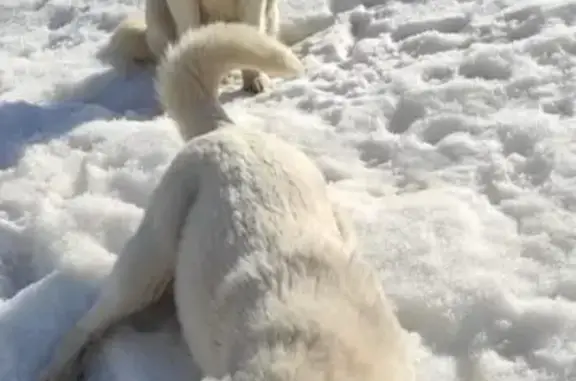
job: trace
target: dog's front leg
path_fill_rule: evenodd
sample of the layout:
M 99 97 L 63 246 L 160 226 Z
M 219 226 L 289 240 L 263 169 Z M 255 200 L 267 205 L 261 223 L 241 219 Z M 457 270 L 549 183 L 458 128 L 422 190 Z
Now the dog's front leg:
M 264 0 L 242 0 L 239 2 L 241 6 L 238 11 L 239 12 L 238 17 L 239 21 L 253 26 L 261 32 L 263 33 L 267 33 L 267 25 L 266 21 L 267 11 L 266 6 L 268 1 Z M 270 80 L 266 74 L 255 70 L 242 70 L 243 90 L 255 94 L 263 92 L 268 86 Z

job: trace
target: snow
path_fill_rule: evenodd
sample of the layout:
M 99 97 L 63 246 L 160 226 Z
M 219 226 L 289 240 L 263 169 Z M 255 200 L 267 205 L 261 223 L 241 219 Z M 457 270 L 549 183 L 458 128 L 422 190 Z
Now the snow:
M 320 30 L 326 28 L 332 24 L 334 20 L 334 16 L 331 9 L 331 4 L 325 0 L 280 0 L 279 5 L 281 20 L 280 37 L 285 43 L 290 44 L 297 42 Z
M 275 81 L 273 89 L 258 96 L 239 96 L 237 82 L 224 89 L 225 107 L 235 119 L 275 133 L 303 148 L 320 166 L 330 181 L 331 195 L 349 210 L 358 230 L 362 250 L 379 269 L 384 286 L 396 304 L 401 322 L 410 333 L 420 381 L 463 381 L 576 380 L 576 119 L 574 115 L 576 86 L 576 0 L 424 1 L 347 0 L 319 1 L 285 0 L 283 4 L 283 35 L 302 40 L 293 47 L 308 67 L 306 77 Z M 181 143 L 172 122 L 158 113 L 150 73 L 143 72 L 124 78 L 103 67 L 93 56 L 122 18 L 144 6 L 134 0 L 3 0 L 0 6 L 0 221 L 0 380 L 31 381 L 47 361 L 60 335 L 86 310 L 119 251 L 138 224 L 152 190 Z M 106 339 L 89 364 L 90 380 L 201 380 L 173 323 L 150 330 L 126 324 Z

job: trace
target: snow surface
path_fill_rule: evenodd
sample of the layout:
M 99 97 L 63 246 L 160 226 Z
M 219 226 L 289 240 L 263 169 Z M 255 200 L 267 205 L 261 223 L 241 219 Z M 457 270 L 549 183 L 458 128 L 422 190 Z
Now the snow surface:
M 287 0 L 283 4 L 283 33 L 296 37 L 319 31 L 294 46 L 309 69 L 305 78 L 278 80 L 269 92 L 255 97 L 240 96 L 237 82 L 221 96 L 234 119 L 253 122 L 255 128 L 272 131 L 304 148 L 320 165 L 331 184 L 331 195 L 350 210 L 359 232 L 362 249 L 380 270 L 383 284 L 397 305 L 402 324 L 411 334 L 419 381 L 576 380 L 576 120 L 574 115 L 576 86 L 576 1 L 524 0 L 336 0 L 332 2 Z M 134 0 L 2 0 L 0 7 L 0 185 L 0 381 L 32 381 L 38 369 L 45 365 L 58 338 L 89 306 L 102 279 L 141 218 L 149 195 L 181 143 L 171 121 L 158 114 L 150 73 L 142 72 L 123 79 L 95 60 L 94 55 L 124 15 L 144 7 Z M 147 331 L 126 325 L 108 338 L 90 364 L 90 381 L 200 380 L 174 325 L 169 324 Z

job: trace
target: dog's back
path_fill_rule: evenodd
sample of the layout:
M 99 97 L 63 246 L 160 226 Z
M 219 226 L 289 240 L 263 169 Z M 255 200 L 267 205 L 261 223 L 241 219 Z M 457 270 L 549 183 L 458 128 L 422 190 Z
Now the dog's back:
M 231 373 L 253 379 L 262 373 L 265 379 L 317 379 L 348 380 L 352 378 L 377 381 L 384 374 L 388 380 L 409 380 L 410 369 L 405 357 L 403 334 L 390 306 L 380 291 L 379 282 L 367 265 L 346 250 L 321 173 L 302 153 L 276 138 L 238 126 L 231 126 L 195 139 L 187 148 L 200 182 L 196 200 L 183 229 L 176 269 L 176 302 L 182 327 L 193 356 L 207 374 L 218 378 Z
M 299 286 L 298 274 L 292 272 L 290 261 L 308 255 L 313 262 L 317 253 L 309 252 L 309 236 L 320 242 L 329 241 L 337 245 L 342 241 L 337 221 L 320 172 L 301 152 L 273 137 L 234 126 L 196 139 L 187 146 L 199 186 L 194 204 L 183 227 L 175 275 L 176 302 L 182 327 L 194 357 L 206 373 L 216 377 L 222 377 L 231 371 L 234 353 L 248 354 L 251 350 L 237 346 L 249 346 L 250 334 L 250 314 L 258 312 L 259 305 L 267 298 L 275 298 L 294 285 Z M 348 256 L 341 246 L 330 256 Z
M 185 37 L 169 52 L 159 71 L 159 95 L 168 113 L 174 117 L 184 137 L 191 140 L 178 156 L 183 175 L 193 179 L 194 199 L 181 232 L 175 275 L 175 288 L 179 319 L 193 356 L 206 375 L 220 378 L 230 375 L 235 381 L 274 380 L 389 381 L 411 381 L 413 369 L 406 357 L 404 334 L 389 303 L 381 292 L 378 279 L 371 268 L 350 252 L 349 233 L 342 231 L 342 218 L 328 197 L 326 183 L 320 171 L 304 153 L 279 138 L 233 122 L 219 104 L 214 89 L 223 70 L 240 57 L 245 64 L 297 72 L 299 64 L 289 51 L 270 38 L 250 27 L 235 25 L 214 25 Z M 214 51 L 218 53 L 217 65 L 207 63 Z M 203 42 L 209 34 L 211 38 L 209 46 Z

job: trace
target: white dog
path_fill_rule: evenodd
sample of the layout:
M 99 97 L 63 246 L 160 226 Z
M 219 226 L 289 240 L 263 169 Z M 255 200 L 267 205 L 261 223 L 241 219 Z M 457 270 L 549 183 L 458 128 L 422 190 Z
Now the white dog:
M 157 300 L 172 280 L 178 319 L 192 356 L 206 376 L 242 381 L 319 381 L 412 381 L 414 373 L 405 348 L 405 336 L 372 268 L 354 254 L 353 229 L 329 199 L 324 178 L 312 161 L 298 149 L 274 136 L 231 121 L 217 99 L 219 78 L 227 71 L 236 67 L 262 70 L 280 75 L 295 75 L 303 71 L 301 63 L 283 44 L 247 25 L 215 23 L 208 26 L 186 32 L 176 46 L 169 49 L 159 68 L 158 93 L 167 113 L 174 119 L 187 143 L 170 165 L 153 194 L 140 226 L 119 257 L 95 305 L 64 338 L 42 380 L 67 380 L 80 352 L 115 323 Z
M 178 38 L 190 28 L 195 28 L 217 21 L 246 23 L 271 36 L 277 37 L 279 29 L 279 12 L 277 0 L 146 0 L 145 17 L 138 15 L 125 19 L 114 32 L 108 44 L 97 54 L 100 59 L 124 71 L 134 62 L 157 62 L 162 58 L 168 45 L 176 42 Z M 242 70 L 243 90 L 255 93 L 263 92 L 269 81 L 266 75 L 253 70 Z

